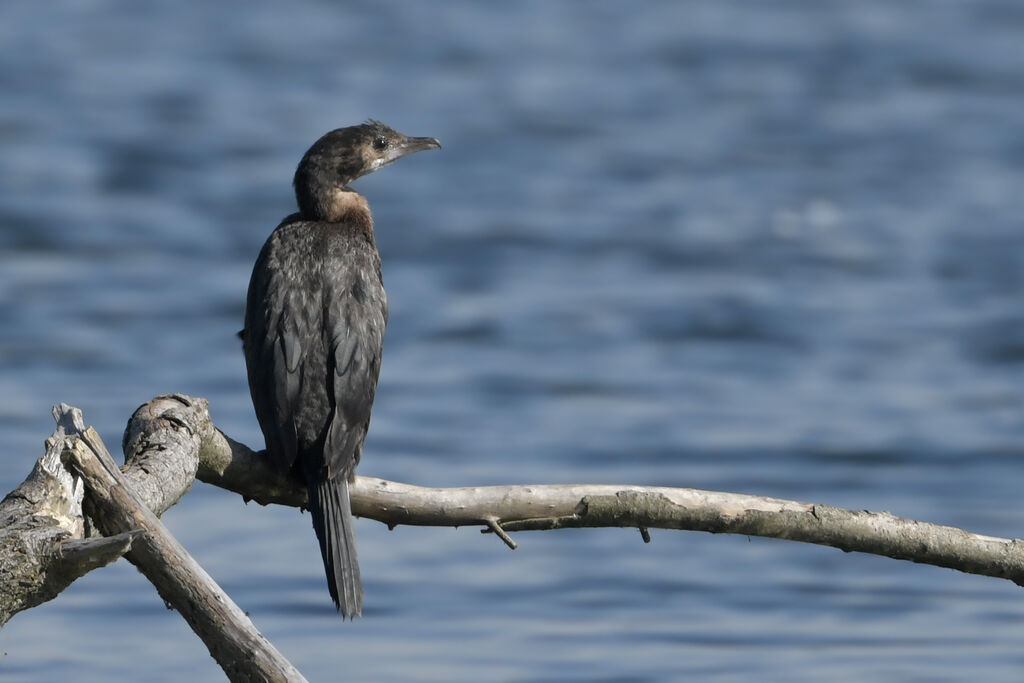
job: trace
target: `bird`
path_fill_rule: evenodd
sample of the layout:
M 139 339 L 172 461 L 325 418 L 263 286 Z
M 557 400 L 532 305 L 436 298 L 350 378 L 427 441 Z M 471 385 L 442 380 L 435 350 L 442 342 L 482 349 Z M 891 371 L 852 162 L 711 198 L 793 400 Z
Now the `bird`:
M 368 200 L 349 186 L 353 181 L 415 152 L 441 148 L 437 138 L 408 137 L 372 118 L 365 123 L 333 130 L 320 137 L 302 157 L 293 178 L 298 211 L 284 218 L 263 245 L 254 267 L 247 294 L 242 342 L 250 392 L 268 456 L 280 471 L 300 481 L 308 492 L 308 505 L 323 560 L 329 592 L 344 620 L 362 615 L 363 592 L 354 537 L 349 488 L 362 455 L 378 381 L 388 309 Z

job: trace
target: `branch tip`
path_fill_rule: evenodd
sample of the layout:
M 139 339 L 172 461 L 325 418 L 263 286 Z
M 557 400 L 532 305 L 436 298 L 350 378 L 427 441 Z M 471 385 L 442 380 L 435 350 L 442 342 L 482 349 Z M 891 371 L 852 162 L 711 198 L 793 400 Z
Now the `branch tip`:
M 509 548 L 513 550 L 517 549 L 517 544 L 505 531 L 501 526 L 497 518 L 488 518 L 485 521 L 490 531 L 496 534 Z

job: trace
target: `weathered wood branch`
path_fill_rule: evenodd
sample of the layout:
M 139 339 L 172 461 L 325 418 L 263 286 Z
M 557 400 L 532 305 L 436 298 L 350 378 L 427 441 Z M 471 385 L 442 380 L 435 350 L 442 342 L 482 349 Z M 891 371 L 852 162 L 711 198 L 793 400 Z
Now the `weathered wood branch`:
M 964 572 L 1006 579 L 1024 586 L 1024 541 L 975 534 L 958 528 L 905 519 L 886 512 L 854 511 L 823 505 L 740 494 L 665 487 L 621 485 L 524 485 L 451 488 L 428 488 L 357 475 L 350 492 L 354 514 L 373 519 L 389 525 L 470 526 L 505 532 L 583 527 L 614 527 L 657 528 L 751 535 L 806 542 L 949 568 Z M 264 504 L 306 505 L 306 492 L 301 485 L 274 471 L 263 452 L 255 452 L 214 429 L 204 430 L 197 478 Z M 178 398 L 191 403 L 190 410 L 207 411 L 205 400 Z
M 190 489 L 198 466 L 202 428 L 212 429 L 208 419 L 198 423 L 204 412 L 162 414 L 138 412 L 148 417 L 146 434 L 125 433 L 126 466 L 120 471 L 95 431 L 85 427 L 80 411 L 63 404 L 53 410 L 59 426 L 47 442 L 47 451 L 26 481 L 0 503 L 0 626 L 17 612 L 53 598 L 78 577 L 125 554 L 148 577 L 166 603 L 182 614 L 232 681 L 304 681 L 300 673 L 256 630 L 250 621 L 176 541 L 157 518 Z
M 206 400 L 176 395 L 159 397 L 136 410 L 123 437 L 127 464 L 119 471 L 93 431 L 84 428 L 78 412 L 66 406 L 54 410 L 60 424 L 47 444 L 47 453 L 25 482 L 0 503 L 0 626 L 16 612 L 54 597 L 78 576 L 125 553 L 153 582 L 162 596 L 182 613 L 234 680 L 303 680 L 269 644 L 163 528 L 156 516 L 178 501 L 196 479 L 239 493 L 245 500 L 302 507 L 307 503 L 305 488 L 273 467 L 263 451 L 256 452 L 222 434 L 212 425 Z M 514 546 L 508 532 L 597 526 L 636 527 L 647 541 L 649 527 L 776 537 L 875 554 L 1011 580 L 1024 586 L 1024 543 L 878 513 L 756 496 L 678 488 L 622 485 L 537 485 L 430 488 L 358 476 L 352 488 L 353 512 L 389 525 L 480 526 Z M 83 538 L 83 487 L 86 492 L 84 506 L 106 538 Z M 61 465 L 62 457 L 82 479 L 75 478 Z
M 84 480 L 86 492 L 86 511 L 102 533 L 112 536 L 140 528 L 143 532 L 126 556 L 153 584 L 165 602 L 178 611 L 204 643 L 231 681 L 305 681 L 303 677 L 257 630 L 241 610 L 171 535 L 128 480 L 132 474 L 140 481 L 142 471 L 148 470 L 179 486 L 175 489 L 162 492 L 142 480 L 141 485 L 157 508 L 172 505 L 191 484 L 193 476 L 188 470 L 198 465 L 198 440 L 186 424 L 178 424 L 172 419 L 150 439 L 141 440 L 137 448 L 132 448 L 126 473 L 121 473 L 95 430 L 88 427 L 66 440 L 65 453 L 69 467 Z M 152 457 L 155 443 L 183 446 L 194 452 L 165 459 L 185 462 L 155 463 Z
M 75 580 L 89 571 L 117 559 L 129 548 L 136 533 L 129 531 L 112 538 L 85 539 L 82 510 L 83 489 L 81 481 L 73 477 L 61 463 L 66 428 L 75 429 L 70 422 L 60 420 L 53 434 L 46 442 L 46 453 L 36 464 L 28 478 L 0 502 L 0 627 L 16 613 L 53 599 Z

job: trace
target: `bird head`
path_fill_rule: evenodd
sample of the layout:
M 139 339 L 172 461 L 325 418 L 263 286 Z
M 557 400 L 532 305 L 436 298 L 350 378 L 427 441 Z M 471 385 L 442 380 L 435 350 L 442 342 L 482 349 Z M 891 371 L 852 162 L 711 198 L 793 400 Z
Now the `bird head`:
M 308 219 L 327 219 L 328 208 L 338 191 L 344 191 L 351 182 L 388 165 L 400 158 L 416 152 L 442 147 L 437 139 L 428 137 L 408 137 L 378 121 L 370 120 L 363 124 L 333 130 L 316 141 L 304 155 L 295 173 L 294 184 L 300 211 Z

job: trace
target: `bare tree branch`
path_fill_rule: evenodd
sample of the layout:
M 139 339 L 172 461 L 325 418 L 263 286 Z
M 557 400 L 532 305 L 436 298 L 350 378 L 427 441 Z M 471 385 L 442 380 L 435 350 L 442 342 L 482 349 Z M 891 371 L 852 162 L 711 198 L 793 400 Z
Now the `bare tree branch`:
M 66 428 L 75 429 L 71 422 L 60 422 L 46 444 L 46 453 L 36 464 L 28 478 L 0 502 L 0 627 L 16 613 L 53 599 L 76 579 L 91 570 L 115 560 L 130 546 L 134 534 L 126 533 L 112 539 L 84 539 L 82 507 L 83 487 L 62 465 L 61 458 Z
M 87 428 L 66 439 L 65 452 L 69 466 L 84 480 L 86 489 L 86 510 L 101 531 L 110 536 L 141 529 L 145 532 L 135 542 L 127 557 L 153 584 L 164 601 L 178 611 L 207 646 L 212 655 L 232 681 L 305 681 L 300 673 L 259 633 L 241 610 L 170 534 L 129 483 L 129 474 L 140 474 L 152 449 L 147 445 L 135 451 L 125 474 L 117 467 L 95 430 Z M 164 464 L 154 468 L 168 479 L 189 486 L 193 475 L 182 476 L 189 466 Z M 198 464 L 198 439 L 187 434 L 180 438 L 163 439 L 159 442 L 190 446 L 194 452 L 185 459 L 194 466 Z M 150 486 L 143 486 L 161 505 L 175 503 L 182 493 L 159 494 Z M 148 444 L 167 436 L 167 428 L 157 431 Z M 185 424 L 177 424 L 186 432 L 191 432 Z
M 273 467 L 264 451 L 256 452 L 222 434 L 212 424 L 205 399 L 178 395 L 158 397 L 136 410 L 123 437 L 127 461 L 122 475 L 92 429 L 85 429 L 78 411 L 63 405 L 54 412 L 60 423 L 30 477 L 0 503 L 0 626 L 16 612 L 54 597 L 77 577 L 125 553 L 150 579 L 163 597 L 183 614 L 233 680 L 302 680 L 301 675 L 280 656 L 163 527 L 156 517 L 186 494 L 195 478 L 238 493 L 246 500 L 295 506 L 307 504 L 305 488 Z M 354 513 L 389 525 L 480 526 L 514 547 L 510 532 L 582 527 L 636 527 L 647 542 L 650 528 L 681 529 L 773 537 L 875 554 L 1007 579 L 1024 586 L 1024 543 L 896 517 L 886 512 L 851 511 L 829 506 L 748 495 L 677 488 L 622 485 L 537 485 L 431 488 L 357 476 L 351 492 Z M 60 465 L 64 456 L 85 482 L 85 507 L 107 537 L 83 538 L 83 484 Z
M 450 488 L 427 488 L 358 475 L 350 491 L 354 513 L 389 525 L 465 526 L 479 525 L 503 534 L 503 541 L 514 547 L 506 532 L 583 527 L 637 527 L 643 536 L 650 527 L 770 537 L 835 547 L 845 551 L 863 552 L 1005 579 L 1024 586 L 1024 541 L 974 534 L 961 529 L 900 518 L 886 512 L 852 511 L 825 505 L 740 494 L 665 487 L 621 485 L 526 485 Z M 273 471 L 263 452 L 255 452 L 212 429 L 204 437 L 197 479 L 237 492 L 262 504 L 306 505 L 304 487 Z M 201 412 L 208 410 L 201 398 L 192 407 Z

